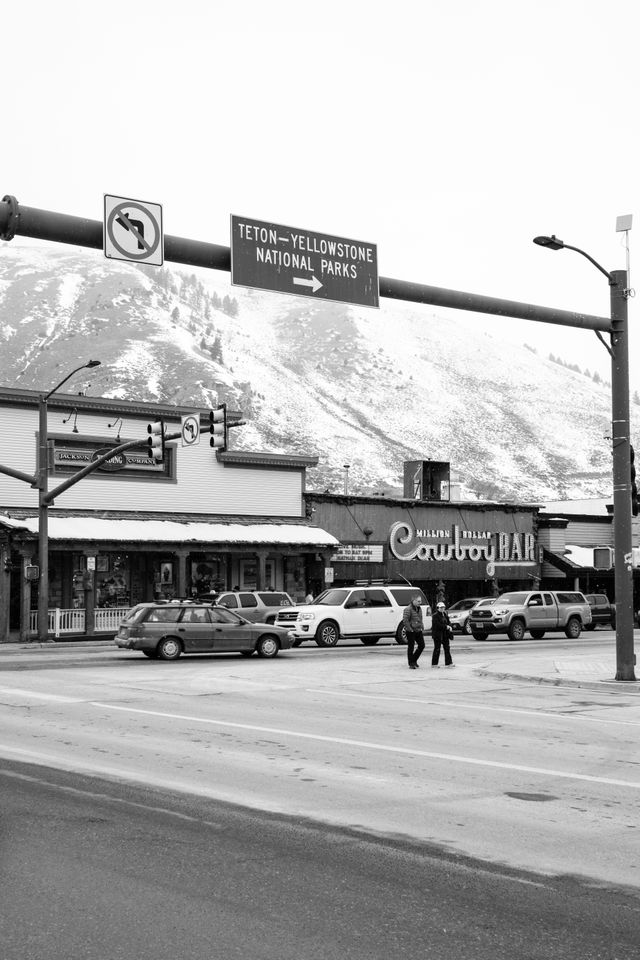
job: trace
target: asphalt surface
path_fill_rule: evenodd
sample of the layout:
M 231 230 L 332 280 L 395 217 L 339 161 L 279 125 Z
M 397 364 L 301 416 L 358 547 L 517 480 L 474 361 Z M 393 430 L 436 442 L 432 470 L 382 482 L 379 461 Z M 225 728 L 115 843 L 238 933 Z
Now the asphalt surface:
M 330 829 L 292 818 L 272 816 L 224 804 L 3 761 L 0 765 L 2 910 L 0 914 L 0 957 L 4 960 L 259 960 L 414 960 L 637 960 L 640 947 L 640 897 L 637 891 L 616 890 L 567 877 L 547 878 L 445 855 L 438 847 L 363 836 L 353 831 Z
M 615 641 L 611 632 L 597 631 L 577 644 L 559 637 L 517 644 L 479 643 L 456 637 L 453 650 L 458 669 L 409 671 L 396 645 L 343 645 L 335 651 L 306 646 L 270 661 L 225 656 L 185 658 L 174 664 L 156 663 L 105 643 L 0 646 L 0 712 L 0 916 L 0 960 L 147 960 L 361 958 L 628 960 L 640 956 L 640 849 L 637 842 L 637 683 L 614 683 Z M 601 696 L 580 693 L 576 685 L 599 691 Z

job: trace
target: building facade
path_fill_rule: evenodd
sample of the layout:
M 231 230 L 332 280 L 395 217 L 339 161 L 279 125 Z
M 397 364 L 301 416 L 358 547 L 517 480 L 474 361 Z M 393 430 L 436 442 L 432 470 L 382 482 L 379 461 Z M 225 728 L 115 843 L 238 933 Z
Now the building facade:
M 528 589 L 539 582 L 541 553 L 538 542 L 537 506 L 435 500 L 425 501 L 408 498 L 341 496 L 309 492 L 305 495 L 308 516 L 340 541 L 340 547 L 333 557 L 329 578 L 337 585 L 363 580 L 381 579 L 407 581 L 422 588 L 430 603 L 442 598 L 449 604 L 465 597 L 491 596 L 509 589 Z M 319 588 L 327 577 L 316 563 L 309 568 L 314 591 Z
M 183 597 L 218 589 L 278 589 L 302 600 L 308 588 L 309 569 L 328 566 L 337 540 L 306 517 L 304 500 L 306 469 L 316 465 L 317 457 L 211 449 L 208 434 L 202 434 L 199 443 L 182 443 L 182 437 L 167 444 L 163 463 L 156 463 L 147 449 L 147 425 L 162 418 L 167 432 L 181 432 L 182 416 L 198 416 L 203 430 L 208 426 L 208 411 L 101 398 L 56 394 L 47 403 L 48 490 L 54 490 L 105 451 L 128 440 L 141 441 L 61 493 L 47 510 L 49 549 L 49 633 L 55 636 L 95 636 L 114 631 L 124 611 L 137 602 L 159 598 Z M 0 473 L 0 640 L 32 638 L 37 632 L 39 490 L 22 480 Z M 0 389 L 0 464 L 30 476 L 36 473 L 40 407 L 38 394 L 28 390 Z

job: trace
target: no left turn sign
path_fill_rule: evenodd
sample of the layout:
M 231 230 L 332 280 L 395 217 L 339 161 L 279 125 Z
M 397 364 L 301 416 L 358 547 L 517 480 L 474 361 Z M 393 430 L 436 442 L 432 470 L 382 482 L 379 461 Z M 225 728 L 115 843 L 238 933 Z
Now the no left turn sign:
M 200 425 L 199 416 L 195 415 L 186 415 L 181 417 L 181 426 L 182 446 L 188 446 L 195 445 L 200 443 Z
M 158 204 L 104 194 L 104 205 L 103 247 L 105 256 L 109 258 L 144 263 L 161 266 L 163 261 L 162 207 Z

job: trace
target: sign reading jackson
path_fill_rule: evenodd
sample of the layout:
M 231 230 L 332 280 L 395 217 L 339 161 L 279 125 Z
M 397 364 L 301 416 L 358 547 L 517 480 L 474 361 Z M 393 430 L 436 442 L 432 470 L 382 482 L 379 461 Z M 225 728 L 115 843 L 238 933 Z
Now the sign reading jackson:
M 231 284 L 328 300 L 374 307 L 379 307 L 377 249 L 374 244 L 233 215 L 231 219 Z

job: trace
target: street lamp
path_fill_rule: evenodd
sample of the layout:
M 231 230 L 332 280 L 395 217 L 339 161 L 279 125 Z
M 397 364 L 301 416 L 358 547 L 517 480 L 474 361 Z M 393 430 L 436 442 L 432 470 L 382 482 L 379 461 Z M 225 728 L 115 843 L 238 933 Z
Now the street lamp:
M 344 495 L 347 496 L 348 494 L 348 483 L 350 464 L 345 463 L 343 466 L 344 472 Z
M 39 526 L 38 530 L 39 544 L 39 579 L 38 602 L 38 641 L 48 643 L 49 566 L 48 561 L 48 503 L 45 498 L 48 491 L 48 413 L 47 400 L 80 369 L 93 368 L 101 364 L 100 360 L 92 360 L 74 369 L 51 390 L 46 394 L 39 395 L 39 438 L 37 464 L 37 487 L 39 491 Z
M 627 270 L 618 270 L 609 272 L 583 250 L 565 243 L 553 235 L 536 237 L 532 242 L 553 250 L 570 249 L 582 255 L 607 277 L 610 286 L 611 346 L 605 345 L 611 356 L 614 529 L 614 573 L 616 608 L 616 681 L 635 681 L 633 605 L 632 529 L 631 504 L 629 379 L 628 311 L 627 300 L 629 295 Z

